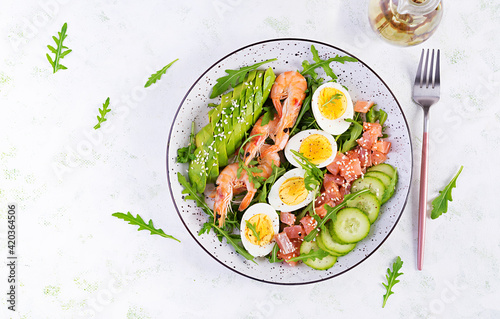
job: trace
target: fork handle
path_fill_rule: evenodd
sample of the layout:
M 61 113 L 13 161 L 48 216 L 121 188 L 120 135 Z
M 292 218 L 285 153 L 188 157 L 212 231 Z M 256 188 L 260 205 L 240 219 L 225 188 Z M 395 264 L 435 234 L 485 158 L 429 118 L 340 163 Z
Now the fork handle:
M 422 270 L 423 266 L 423 262 L 425 241 L 425 228 L 427 213 L 427 190 L 428 168 L 428 140 L 429 142 L 428 134 L 429 112 L 428 108 L 424 108 L 424 125 L 423 136 L 421 164 L 420 183 L 419 206 L 418 225 L 418 247 L 417 266 L 418 270 Z

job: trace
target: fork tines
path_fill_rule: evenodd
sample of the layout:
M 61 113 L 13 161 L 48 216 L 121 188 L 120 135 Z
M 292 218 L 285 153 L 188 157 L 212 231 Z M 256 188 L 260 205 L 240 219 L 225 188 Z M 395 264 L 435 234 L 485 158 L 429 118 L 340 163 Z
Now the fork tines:
M 432 53 L 430 61 L 430 68 L 428 68 L 429 60 L 429 48 L 427 51 L 424 68 L 422 66 L 424 59 L 424 55 L 425 51 L 423 48 L 422 51 L 421 56 L 415 80 L 415 84 L 420 83 L 419 87 L 422 88 L 425 83 L 425 88 L 429 88 L 429 84 L 433 88 L 439 88 L 440 82 L 440 49 L 437 50 L 437 55 L 436 60 L 434 58 L 434 49 L 432 49 Z M 435 65 L 435 70 L 434 67 L 434 60 L 436 61 Z M 421 75 L 423 69 L 423 78 Z

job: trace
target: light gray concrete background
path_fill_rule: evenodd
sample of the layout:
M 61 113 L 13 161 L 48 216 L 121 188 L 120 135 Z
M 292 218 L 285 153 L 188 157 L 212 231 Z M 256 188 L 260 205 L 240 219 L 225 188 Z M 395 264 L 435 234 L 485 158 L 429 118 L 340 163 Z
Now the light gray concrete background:
M 492 0 L 470 1 L 445 1 L 443 21 L 435 35 L 422 45 L 408 48 L 393 47 L 379 39 L 368 26 L 366 1 L 252 1 L 230 0 L 189 1 L 2 1 L 0 12 L 0 254 L 0 318 L 271 318 L 285 316 L 292 318 L 334 317 L 342 318 L 500 318 L 500 244 L 498 196 L 500 174 L 496 164 L 500 146 L 499 2 Z M 373 68 L 391 88 L 401 104 L 408 119 L 414 145 L 414 180 L 408 204 L 396 229 L 380 249 L 359 266 L 337 278 L 310 285 L 289 287 L 264 284 L 237 275 L 214 261 L 188 235 L 173 206 L 166 181 L 165 156 L 167 137 L 176 108 L 193 82 L 208 67 L 229 52 L 251 43 L 278 37 L 297 37 L 323 41 L 353 53 Z M 428 221 L 425 269 L 416 271 L 416 247 L 418 192 L 422 118 L 421 110 L 411 99 L 411 87 L 422 47 L 442 49 L 442 98 L 431 112 L 431 145 L 429 195 L 432 199 L 463 164 L 464 168 L 447 215 Z M 17 202 L 17 312 L 7 311 L 7 203 Z M 66 44 L 73 51 L 61 61 L 68 69 L 53 74 L 45 55 L 52 38 L 66 21 L 68 25 Z M 149 234 L 114 217 L 110 214 L 131 211 L 180 239 L 181 243 Z M 385 309 L 381 309 L 385 271 L 399 254 L 404 261 L 403 273 Z M 108 96 L 111 100 L 108 130 L 94 130 L 98 109 Z M 150 74 L 178 57 L 179 61 L 150 89 L 142 88 Z

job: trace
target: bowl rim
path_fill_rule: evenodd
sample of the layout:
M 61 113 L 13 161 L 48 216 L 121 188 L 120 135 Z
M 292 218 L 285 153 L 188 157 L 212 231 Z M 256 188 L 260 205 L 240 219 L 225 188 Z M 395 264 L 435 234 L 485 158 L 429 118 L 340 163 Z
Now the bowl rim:
M 383 79 L 371 68 L 364 62 L 354 55 L 333 45 L 320 41 L 302 38 L 285 37 L 287 38 L 274 38 L 255 42 L 239 48 L 225 55 L 210 66 L 196 79 L 182 99 L 177 109 L 171 124 L 170 130 L 167 141 L 166 158 L 166 172 L 168 185 L 172 184 L 169 172 L 169 163 L 168 159 L 170 147 L 170 142 L 175 122 L 181 108 L 189 94 L 204 76 L 221 62 L 232 55 L 238 52 L 257 45 L 275 42 L 291 41 L 308 42 L 315 44 L 319 44 L 337 50 L 357 59 L 361 63 L 379 79 L 387 89 L 393 98 L 401 112 L 409 138 L 409 142 L 411 158 L 410 169 L 410 176 L 407 193 L 400 213 L 395 222 L 393 227 L 389 231 L 383 240 L 367 255 L 361 260 L 349 268 L 331 276 L 305 282 L 301 282 L 283 283 L 256 278 L 230 267 L 210 253 L 198 240 L 191 232 L 183 218 L 177 205 L 171 187 L 168 187 L 174 206 L 181 221 L 187 231 L 199 246 L 211 257 L 228 269 L 244 277 L 261 282 L 271 284 L 289 286 L 311 284 L 328 280 L 341 275 L 353 269 L 365 261 L 377 251 L 390 236 L 397 225 L 402 216 L 407 204 L 411 187 L 413 175 L 413 145 L 408 122 L 401 106 L 395 95 Z

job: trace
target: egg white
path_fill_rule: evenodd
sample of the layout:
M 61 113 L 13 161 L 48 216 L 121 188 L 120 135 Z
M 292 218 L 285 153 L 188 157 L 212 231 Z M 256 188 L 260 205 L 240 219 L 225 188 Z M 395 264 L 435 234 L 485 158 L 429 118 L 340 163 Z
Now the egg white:
M 313 193 L 311 190 L 308 195 L 304 201 L 298 204 L 294 205 L 287 205 L 280 199 L 279 192 L 281 185 L 287 180 L 294 177 L 300 177 L 304 178 L 305 170 L 300 168 L 296 168 L 287 172 L 278 179 L 271 188 L 268 197 L 268 201 L 271 206 L 278 211 L 285 212 L 290 212 L 304 207 L 310 203 L 313 199 Z
M 340 84 L 333 82 L 327 82 L 316 89 L 313 95 L 311 106 L 316 121 L 321 128 L 325 131 L 331 134 L 336 135 L 342 134 L 344 132 L 348 129 L 351 123 L 345 121 L 345 119 L 352 119 L 354 114 L 354 109 L 353 105 L 352 100 L 349 94 Z M 324 89 L 329 87 L 334 88 L 338 90 L 345 95 L 347 102 L 346 110 L 344 114 L 337 119 L 331 120 L 324 117 L 321 113 L 319 109 L 319 105 L 318 101 L 320 92 Z
M 295 159 L 295 155 L 292 154 L 291 150 L 299 151 L 302 143 L 307 137 L 312 135 L 317 134 L 321 135 L 327 138 L 330 143 L 332 147 L 332 153 L 330 157 L 323 162 L 316 165 L 320 168 L 326 167 L 328 165 L 335 159 L 337 151 L 337 144 L 334 137 L 330 134 L 320 130 L 312 129 L 308 130 L 302 131 L 291 137 L 286 146 L 284 152 L 286 159 L 295 167 L 301 167 L 299 163 Z
M 272 223 L 273 229 L 275 234 L 279 234 L 279 217 L 277 213 L 274 208 L 270 205 L 265 203 L 258 203 L 249 207 L 245 212 L 242 217 L 240 226 L 241 238 L 244 247 L 252 256 L 256 257 L 260 257 L 265 256 L 271 252 L 274 246 L 275 242 L 274 238 L 267 244 L 262 246 L 253 244 L 246 238 L 245 233 L 247 228 L 246 221 L 250 219 L 254 216 L 259 214 L 263 214 L 268 216 Z

